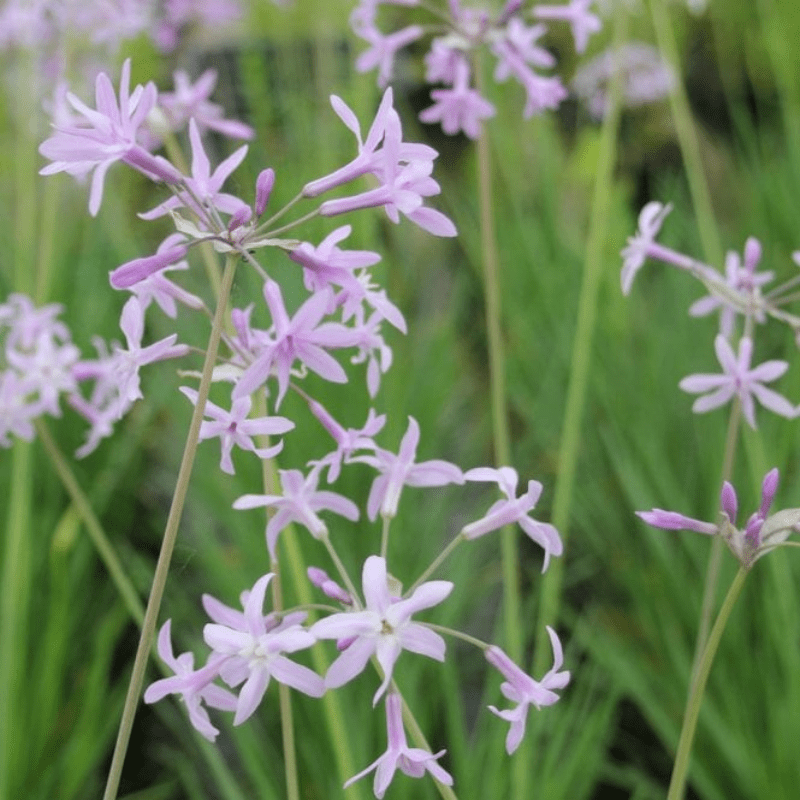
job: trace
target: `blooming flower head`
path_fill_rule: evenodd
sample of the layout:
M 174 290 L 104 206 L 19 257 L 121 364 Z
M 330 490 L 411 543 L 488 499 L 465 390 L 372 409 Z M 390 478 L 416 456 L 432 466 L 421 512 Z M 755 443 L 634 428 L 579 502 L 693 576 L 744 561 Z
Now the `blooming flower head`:
M 367 558 L 363 566 L 362 579 L 365 609 L 333 614 L 315 623 L 311 629 L 312 635 L 320 639 L 350 640 L 348 645 L 330 667 L 325 678 L 326 687 L 335 688 L 347 683 L 363 670 L 374 654 L 384 672 L 384 679 L 373 698 L 374 706 L 389 686 L 395 664 L 401 652 L 405 649 L 443 662 L 445 654 L 445 643 L 441 636 L 423 624 L 411 621 L 412 615 L 442 602 L 452 592 L 453 584 L 447 581 L 432 581 L 421 584 L 405 599 L 394 598 L 391 593 L 385 559 L 374 555 Z
M 322 679 L 310 669 L 292 661 L 284 655 L 310 647 L 316 640 L 308 631 L 295 622 L 286 620 L 276 625 L 262 610 L 266 589 L 274 574 L 270 573 L 258 579 L 247 596 L 244 605 L 244 614 L 238 619 L 227 619 L 227 624 L 209 623 L 204 627 L 204 639 L 214 652 L 223 657 L 218 667 L 219 674 L 225 683 L 232 687 L 243 685 L 238 697 L 234 725 L 241 724 L 255 711 L 264 695 L 271 678 L 313 697 L 320 697 L 325 689 Z
M 101 73 L 96 80 L 96 109 L 92 109 L 71 93 L 67 93 L 67 101 L 84 117 L 78 123 L 57 129 L 55 133 L 40 145 L 39 152 L 52 162 L 39 172 L 45 175 L 65 171 L 74 176 L 81 177 L 93 172 L 89 204 L 89 210 L 93 217 L 97 214 L 102 198 L 105 175 L 112 163 L 122 160 L 151 177 L 175 183 L 180 182 L 180 173 L 163 158 L 154 157 L 138 143 L 140 131 L 157 98 L 157 90 L 152 82 L 129 91 L 131 63 L 129 58 L 123 63 L 118 100 L 108 75 Z

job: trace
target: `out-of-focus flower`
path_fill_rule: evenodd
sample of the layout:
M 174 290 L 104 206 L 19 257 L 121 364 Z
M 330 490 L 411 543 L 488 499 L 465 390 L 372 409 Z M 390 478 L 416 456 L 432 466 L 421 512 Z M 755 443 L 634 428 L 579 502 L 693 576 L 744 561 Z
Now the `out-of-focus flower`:
M 628 42 L 616 50 L 608 49 L 579 68 L 572 82 L 572 86 L 578 97 L 586 103 L 592 116 L 598 120 L 607 113 L 609 85 L 614 74 L 621 71 L 621 102 L 628 107 L 636 107 L 656 102 L 668 96 L 675 86 L 676 78 L 674 72 L 662 58 L 657 48 L 642 42 Z

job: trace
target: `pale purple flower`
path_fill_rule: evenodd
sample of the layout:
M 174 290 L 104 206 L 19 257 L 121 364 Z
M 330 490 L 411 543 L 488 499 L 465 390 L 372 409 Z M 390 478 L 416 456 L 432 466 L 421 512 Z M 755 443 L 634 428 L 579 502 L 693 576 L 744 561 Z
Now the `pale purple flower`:
M 624 43 L 618 50 L 608 49 L 580 67 L 573 78 L 572 86 L 579 98 L 586 102 L 590 112 L 595 119 L 600 119 L 606 115 L 608 103 L 608 90 L 611 79 L 617 72 L 621 73 L 621 100 L 627 107 L 635 107 L 659 101 L 667 97 L 677 83 L 675 73 L 662 57 L 658 49 L 648 44 L 639 42 Z
M 559 698 L 555 691 L 565 687 L 570 679 L 570 672 L 561 670 L 563 663 L 563 650 L 556 632 L 548 626 L 547 629 L 554 655 L 553 667 L 538 682 L 521 670 L 501 649 L 495 646 L 488 647 L 485 652 L 486 659 L 504 676 L 505 682 L 501 684 L 501 691 L 508 700 L 517 704 L 515 708 L 504 710 L 499 710 L 493 706 L 489 706 L 490 711 L 511 724 L 506 740 L 506 751 L 510 755 L 517 749 L 524 735 L 528 711 L 531 705 L 537 708 L 554 704 Z
M 671 204 L 665 205 L 657 201 L 651 201 L 642 208 L 638 221 L 638 229 L 634 237 L 629 237 L 627 246 L 620 252 L 623 258 L 623 265 L 621 273 L 621 282 L 623 295 L 629 295 L 634 278 L 646 259 L 665 218 L 672 208 Z
M 127 350 L 115 345 L 113 349 L 112 364 L 112 372 L 115 377 L 121 403 L 120 412 L 130 403 L 141 398 L 139 371 L 142 366 L 153 362 L 181 356 L 188 352 L 188 346 L 176 344 L 177 334 L 173 334 L 149 346 L 142 347 L 141 342 L 144 332 L 144 317 L 142 308 L 137 298 L 132 297 L 126 302 L 121 315 L 120 326 L 126 338 Z
M 423 110 L 419 115 L 419 119 L 425 123 L 439 122 L 446 134 L 453 135 L 461 131 L 471 139 L 477 139 L 481 131 L 481 120 L 495 116 L 495 107 L 469 85 L 469 66 L 463 61 L 457 66 L 454 85 L 447 89 L 436 89 L 431 92 L 431 98 L 435 101 L 433 106 Z
M 345 788 L 375 770 L 373 790 L 377 800 L 382 799 L 398 768 L 411 777 L 420 778 L 427 772 L 440 783 L 449 786 L 453 784 L 452 776 L 435 761 L 447 752 L 443 749 L 434 755 L 420 748 L 408 748 L 402 718 L 402 698 L 395 692 L 390 692 L 386 697 L 385 703 L 386 709 L 388 746 L 386 752 L 366 768 L 343 784 Z
M 298 359 L 308 368 L 326 380 L 338 383 L 347 383 L 347 376 L 341 365 L 328 353 L 326 348 L 351 347 L 353 342 L 353 332 L 341 323 L 322 323 L 322 318 L 329 312 L 332 296 L 328 289 L 311 294 L 291 319 L 287 313 L 279 285 L 271 279 L 264 284 L 264 296 L 272 316 L 272 337 L 261 353 L 243 374 L 234 392 L 235 397 L 252 393 L 265 382 L 274 370 L 278 383 L 277 408 L 288 388 L 291 369 L 294 362 Z
M 764 310 L 759 309 L 760 288 L 774 278 L 774 271 L 755 272 L 761 259 L 762 251 L 759 241 L 753 237 L 749 237 L 745 243 L 743 260 L 736 251 L 729 251 L 726 256 L 725 267 L 725 284 L 736 293 L 745 295 L 749 306 L 753 311 L 753 319 L 758 322 L 765 322 Z M 694 302 L 689 310 L 691 316 L 703 316 L 720 309 L 720 334 L 729 339 L 733 332 L 736 314 L 740 312 L 740 308 L 731 304 L 717 294 L 712 294 Z
M 542 523 L 529 516 L 529 512 L 535 507 L 543 488 L 541 482 L 529 480 L 527 492 L 517 499 L 516 495 L 518 476 L 517 471 L 510 467 L 497 468 L 473 468 L 463 475 L 467 481 L 495 481 L 506 496 L 492 505 L 483 518 L 469 524 L 462 529 L 461 535 L 468 540 L 474 539 L 510 524 L 518 523 L 528 537 L 541 546 L 544 550 L 543 573 L 547 568 L 551 555 L 560 556 L 563 551 L 563 545 L 555 527 L 547 523 Z
M 469 63 L 461 50 L 451 46 L 448 40 L 444 38 L 436 38 L 432 40 L 430 49 L 425 57 L 426 71 L 425 78 L 428 83 L 442 83 L 451 85 L 455 83 L 457 74 L 462 65 L 469 69 Z
M 158 248 L 158 252 L 150 256 L 136 258 L 121 265 L 109 273 L 109 280 L 112 287 L 116 289 L 132 289 L 145 280 L 152 279 L 167 268 L 182 263 L 188 251 L 184 236 L 173 234 Z M 148 294 L 135 292 L 139 296 L 143 310 L 149 305 Z
M 333 438 L 337 445 L 337 449 L 313 464 L 329 468 L 327 478 L 329 484 L 336 481 L 340 473 L 342 463 L 347 461 L 357 450 L 376 450 L 373 438 L 384 427 L 386 420 L 386 415 L 376 415 L 374 409 L 370 409 L 364 425 L 359 429 L 346 429 L 335 420 L 319 402 L 309 399 L 309 407 L 314 415 Z
M 564 21 L 569 23 L 575 43 L 576 52 L 581 53 L 585 51 L 590 36 L 603 28 L 600 19 L 589 11 L 595 0 L 572 0 L 567 6 L 546 5 L 538 4 L 533 11 L 535 17 L 539 19 Z
M 306 477 L 298 470 L 279 470 L 282 495 L 266 495 L 247 494 L 240 497 L 234 502 L 233 507 L 240 510 L 261 507 L 273 507 L 277 512 L 268 521 L 266 529 L 266 539 L 271 559 L 276 560 L 276 544 L 279 533 L 291 523 L 296 522 L 307 528 L 315 538 L 322 539 L 328 535 L 328 528 L 317 513 L 324 510 L 330 511 L 351 521 L 356 521 L 359 516 L 359 509 L 352 501 L 337 493 L 317 489 L 321 469 L 315 466 Z
M 252 402 L 251 396 L 243 396 L 232 400 L 232 407 L 229 412 L 207 400 L 204 409 L 204 418 L 200 428 L 198 441 L 219 437 L 221 446 L 221 455 L 220 468 L 228 474 L 235 474 L 231 453 L 234 444 L 241 449 L 253 452 L 261 459 L 269 459 L 277 455 L 283 448 L 282 440 L 271 447 L 257 448 L 253 441 L 253 436 L 266 436 L 283 434 L 295 427 L 293 422 L 284 417 L 272 416 L 249 418 Z M 179 390 L 196 406 L 198 394 L 196 390 L 184 386 Z
M 155 302 L 166 315 L 174 320 L 177 316 L 177 302 L 190 308 L 196 310 L 202 309 L 204 305 L 202 300 L 168 279 L 164 274 L 169 271 L 187 271 L 189 267 L 187 260 L 181 259 L 174 263 L 172 261 L 173 253 L 169 253 L 169 265 L 149 274 L 145 277 L 127 288 L 137 297 L 143 310 L 147 309 L 151 303 Z M 159 247 L 156 255 L 169 251 L 175 246 L 179 246 L 184 240 L 183 235 L 175 233 L 167 237 Z M 129 278 L 136 277 L 129 274 Z
M 345 225 L 334 230 L 316 247 L 305 241 L 289 253 L 289 258 L 303 267 L 304 284 L 309 291 L 318 291 L 330 285 L 359 289 L 358 282 L 353 273 L 354 270 L 369 267 L 380 261 L 380 255 L 371 251 L 355 250 L 342 250 L 337 245 L 351 234 L 353 226 Z
M 789 364 L 782 360 L 770 360 L 754 368 L 750 367 L 753 345 L 750 337 L 742 337 L 739 343 L 738 357 L 724 336 L 720 334 L 715 338 L 715 352 L 723 370 L 723 374 L 696 374 L 688 376 L 679 382 L 679 386 L 683 391 L 703 395 L 694 402 L 692 409 L 695 413 L 703 413 L 723 405 L 736 396 L 740 398 L 743 415 L 752 428 L 756 429 L 754 397 L 765 407 L 777 414 L 791 419 L 798 415 L 798 409 L 781 395 L 765 387 L 762 383 L 774 381 L 785 373 Z
M 383 35 L 375 27 L 365 27 L 358 31 L 358 35 L 365 39 L 372 46 L 357 58 L 355 66 L 358 72 L 366 72 L 377 67 L 379 70 L 378 85 L 384 89 L 391 79 L 394 60 L 397 51 L 420 38 L 425 31 L 420 25 L 412 25 L 387 35 Z
M 499 59 L 494 74 L 495 80 L 502 82 L 512 75 L 524 87 L 526 94 L 526 101 L 523 111 L 523 117 L 527 119 L 545 110 L 557 108 L 562 101 L 567 97 L 567 91 L 558 77 L 547 77 L 539 75 L 532 70 L 521 56 L 512 50 L 504 50 L 501 56 L 498 52 Z
M 377 447 L 374 455 L 355 456 L 350 460 L 369 464 L 381 473 L 373 481 L 369 496 L 367 507 L 369 519 L 374 520 L 379 512 L 383 518 L 393 518 L 397 513 L 399 500 L 403 486 L 422 487 L 441 486 L 454 483 L 459 485 L 464 483 L 464 474 L 457 466 L 449 462 L 438 459 L 415 463 L 416 452 L 420 436 L 420 429 L 416 420 L 409 416 L 409 424 L 401 442 L 398 454 Z
M 212 655 L 204 667 L 194 671 L 194 655 L 190 652 L 186 652 L 175 658 L 171 642 L 171 620 L 167 620 L 160 630 L 158 638 L 158 652 L 161 659 L 175 674 L 171 677 L 163 678 L 150 684 L 143 695 L 144 702 L 149 704 L 157 702 L 169 694 L 178 694 L 186 706 L 191 724 L 209 741 L 215 741 L 219 731 L 211 722 L 204 703 L 211 707 L 227 711 L 234 711 L 237 706 L 237 698 L 229 691 L 211 682 L 218 676 L 220 662 L 225 658 L 217 654 Z
M 175 91 L 159 93 L 158 106 L 165 112 L 172 131 L 181 130 L 190 119 L 194 119 L 201 134 L 206 129 L 211 129 L 231 138 L 244 139 L 254 139 L 255 133 L 251 127 L 239 121 L 224 119 L 224 108 L 209 100 L 217 81 L 217 71 L 208 68 L 193 84 L 184 70 L 178 70 L 173 75 Z
M 520 59 L 530 66 L 541 69 L 550 69 L 556 66 L 556 59 L 548 50 L 538 44 L 538 40 L 546 33 L 547 29 L 544 24 L 526 25 L 518 16 L 513 16 L 509 20 L 501 36 L 492 44 L 492 50 L 499 62 L 496 68 L 496 76 L 499 75 L 499 80 L 505 80 L 514 70 L 512 64 Z
M 25 441 L 32 441 L 35 436 L 33 421 L 42 412 L 39 403 L 31 397 L 35 389 L 31 381 L 11 370 L 0 371 L 0 446 L 8 448 L 12 446 L 11 434 Z
M 236 168 L 241 164 L 247 153 L 248 148 L 245 144 L 218 165 L 212 174 L 209 160 L 204 149 L 196 121 L 192 118 L 189 122 L 189 134 L 192 152 L 191 177 L 183 177 L 183 182 L 187 188 L 180 191 L 180 196 L 173 196 L 149 211 L 138 215 L 143 219 L 150 220 L 166 215 L 172 210 L 184 207 L 190 207 L 208 229 L 215 229 L 209 208 L 227 214 L 234 214 L 248 206 L 243 200 L 235 196 L 221 191 L 222 185 Z
M 65 171 L 74 176 L 81 177 L 93 172 L 89 204 L 89 210 L 93 217 L 97 214 L 102 198 L 105 174 L 111 165 L 120 160 L 154 178 L 177 184 L 181 178 L 180 173 L 165 159 L 153 156 L 137 143 L 137 138 L 148 114 L 156 102 L 157 94 L 155 85 L 151 82 L 144 86 L 139 85 L 130 94 L 130 58 L 123 63 L 118 100 L 108 75 L 101 73 L 96 80 L 96 110 L 90 108 L 70 92 L 66 99 L 86 120 L 71 126 L 56 128 L 56 132 L 39 146 L 39 152 L 52 163 L 40 170 L 40 174 L 47 175 Z
M 336 688 L 348 682 L 362 672 L 373 654 L 380 664 L 384 678 L 373 698 L 373 707 L 390 684 L 394 666 L 402 651 L 406 650 L 444 662 L 446 644 L 440 635 L 423 624 L 410 621 L 413 614 L 441 603 L 452 592 L 453 584 L 448 581 L 432 581 L 421 584 L 405 599 L 392 598 L 385 559 L 374 555 L 367 558 L 362 568 L 362 583 L 365 607 L 331 615 L 315 623 L 310 630 L 317 639 L 333 639 L 350 641 L 348 645 L 329 668 L 325 678 L 326 688 Z
M 322 216 L 333 216 L 364 208 L 383 206 L 391 221 L 397 224 L 401 213 L 433 235 L 449 237 L 456 235 L 456 230 L 451 220 L 440 212 L 423 206 L 423 198 L 439 194 L 442 189 L 432 177 L 433 159 L 439 154 L 423 145 L 410 145 L 402 141 L 402 130 L 399 115 L 390 106 L 385 112 L 383 139 L 383 147 L 373 155 L 367 168 L 381 183 L 379 187 L 351 196 L 323 202 L 319 209 Z
M 203 628 L 204 639 L 216 654 L 224 657 L 218 668 L 220 677 L 229 686 L 234 687 L 243 684 L 238 697 L 233 725 L 239 725 L 252 715 L 263 698 L 271 678 L 313 697 L 321 697 L 325 690 L 323 679 L 311 670 L 288 659 L 283 653 L 292 653 L 312 646 L 316 640 L 306 629 L 297 624 L 287 624 L 287 620 L 275 627 L 270 618 L 263 615 L 263 605 L 268 584 L 274 575 L 270 572 L 257 580 L 245 601 L 243 618 L 237 623 L 230 619 L 229 624 L 209 623 Z

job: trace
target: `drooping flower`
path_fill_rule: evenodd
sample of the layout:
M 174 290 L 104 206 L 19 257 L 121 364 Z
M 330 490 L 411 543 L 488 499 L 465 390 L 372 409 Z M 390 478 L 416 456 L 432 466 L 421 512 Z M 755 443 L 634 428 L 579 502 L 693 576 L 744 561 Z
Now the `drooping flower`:
M 485 652 L 486 659 L 504 676 L 505 682 L 500 686 L 502 694 L 509 700 L 517 704 L 515 708 L 504 710 L 499 710 L 493 706 L 489 706 L 490 711 L 511 724 L 506 740 L 506 750 L 509 755 L 517 749 L 524 735 L 528 711 L 531 705 L 537 708 L 554 704 L 559 698 L 555 690 L 564 688 L 570 680 L 570 672 L 562 670 L 563 662 L 563 650 L 556 632 L 548 626 L 547 629 L 554 655 L 553 666 L 539 682 L 535 680 L 521 670 L 501 649 L 495 646 L 488 647 Z
M 171 642 L 171 620 L 167 620 L 160 630 L 158 638 L 158 652 L 161 659 L 175 674 L 169 677 L 158 680 L 148 686 L 143 697 L 145 703 L 151 704 L 159 701 L 169 694 L 179 694 L 187 709 L 190 721 L 194 728 L 210 741 L 215 741 L 219 731 L 211 722 L 204 704 L 217 709 L 228 711 L 236 711 L 237 697 L 227 690 L 214 684 L 213 680 L 218 676 L 220 664 L 225 657 L 213 653 L 204 667 L 194 671 L 194 655 L 190 652 L 183 653 L 175 658 Z
M 543 488 L 541 482 L 529 480 L 527 492 L 517 499 L 516 494 L 518 476 L 517 471 L 510 467 L 497 468 L 477 468 L 467 471 L 464 476 L 467 481 L 495 481 L 506 497 L 493 504 L 483 518 L 469 524 L 462 529 L 462 535 L 467 539 L 474 539 L 510 524 L 517 523 L 530 538 L 544 549 L 543 573 L 547 568 L 551 555 L 560 556 L 563 551 L 563 545 L 555 526 L 537 521 L 529 516 L 529 512 L 535 507 Z
M 449 786 L 453 784 L 452 776 L 436 762 L 447 751 L 443 750 L 433 754 L 420 748 L 408 748 L 402 718 L 402 698 L 395 691 L 386 695 L 385 705 L 386 709 L 388 746 L 386 752 L 366 768 L 351 778 L 344 784 L 345 788 L 375 770 L 373 790 L 377 800 L 382 799 L 398 768 L 411 777 L 420 778 L 427 772 L 440 783 Z
M 320 639 L 334 639 L 350 642 L 330 667 L 325 678 L 326 688 L 336 688 L 348 682 L 363 671 L 371 657 L 375 655 L 383 671 L 384 679 L 373 698 L 374 706 L 388 687 L 391 680 L 394 666 L 402 651 L 407 650 L 441 661 L 445 658 L 445 642 L 439 634 L 424 625 L 410 620 L 413 614 L 439 604 L 450 594 L 454 585 L 448 581 L 432 581 L 421 584 L 405 599 L 394 598 L 391 593 L 385 559 L 374 555 L 367 558 L 362 568 L 362 580 L 365 608 L 333 614 L 316 622 L 311 628 L 311 634 Z

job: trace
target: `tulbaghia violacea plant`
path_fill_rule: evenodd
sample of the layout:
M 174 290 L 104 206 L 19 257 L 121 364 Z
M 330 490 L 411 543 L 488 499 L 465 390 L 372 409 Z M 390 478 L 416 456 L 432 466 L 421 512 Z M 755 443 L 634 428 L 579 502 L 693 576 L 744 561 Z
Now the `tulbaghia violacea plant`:
M 695 277 L 708 293 L 693 303 L 688 312 L 695 317 L 719 313 L 719 331 L 713 342 L 722 372 L 687 375 L 679 384 L 682 390 L 699 395 L 691 408 L 696 414 L 731 404 L 719 517 L 713 523 L 657 508 L 636 513 L 645 523 L 661 529 L 694 531 L 714 538 L 700 620 L 691 684 L 668 795 L 669 800 L 682 799 L 694 734 L 705 686 L 720 639 L 745 579 L 757 560 L 775 548 L 799 545 L 785 541 L 800 528 L 800 508 L 787 508 L 771 513 L 778 486 L 778 469 L 771 470 L 763 478 L 760 505 L 741 528 L 737 526 L 738 497 L 730 481 L 741 417 L 755 430 L 755 399 L 767 410 L 790 420 L 800 416 L 800 408 L 764 385 L 781 377 L 790 368 L 787 361 L 775 359 L 751 366 L 757 333 L 768 323 L 781 322 L 790 326 L 800 346 L 800 318 L 783 307 L 796 297 L 797 276 L 771 291 L 762 291 L 774 278 L 774 273 L 757 271 L 762 257 L 762 245 L 754 238 L 747 239 L 742 256 L 735 252 L 727 253 L 724 272 L 655 241 L 671 206 L 652 201 L 640 211 L 638 230 L 622 251 L 621 291 L 629 295 L 636 275 L 648 259 L 664 262 Z M 724 541 L 741 566 L 711 626 L 716 585 L 718 548 Z M 800 265 L 800 254 L 794 253 L 794 261 Z
M 567 95 L 567 90 L 559 77 L 549 73 L 556 67 L 556 59 L 540 42 L 552 23 L 569 25 L 578 54 L 585 51 L 590 36 L 601 29 L 600 20 L 591 10 L 594 0 L 572 0 L 565 4 L 525 3 L 520 0 L 508 0 L 500 11 L 494 11 L 481 4 L 468 5 L 456 0 L 434 5 L 411 0 L 361 0 L 350 15 L 352 30 L 370 46 L 356 60 L 356 68 L 362 72 L 377 68 L 379 86 L 385 86 L 392 80 L 395 57 L 401 49 L 426 37 L 430 37 L 430 46 L 425 58 L 427 83 L 441 86 L 431 90 L 433 105 L 420 112 L 420 120 L 427 123 L 439 123 L 446 134 L 462 133 L 477 140 L 484 120 L 495 116 L 495 107 L 476 87 L 476 56 L 480 50 L 487 50 L 495 60 L 494 79 L 500 83 L 512 77 L 524 88 L 526 98 L 523 113 L 526 119 L 559 105 Z M 414 20 L 423 12 L 427 14 L 422 24 L 413 23 L 391 33 L 384 33 L 379 26 L 378 18 L 380 5 L 418 8 Z
M 39 150 L 52 163 L 41 172 L 91 176 L 90 213 L 99 212 L 106 171 L 119 161 L 169 189 L 172 195 L 140 218 L 170 218 L 176 228 L 153 253 L 129 261 L 110 271 L 110 286 L 131 295 L 123 306 L 121 325 L 128 345 L 101 351 L 96 362 L 71 361 L 78 379 L 95 378 L 93 396 L 71 402 L 92 421 L 91 447 L 110 432 L 110 422 L 142 394 L 137 370 L 144 363 L 189 353 L 172 335 L 150 346 L 142 343 L 145 315 L 157 307 L 173 320 L 179 311 L 213 319 L 198 386 L 178 387 L 195 408 L 179 484 L 164 538 L 164 552 L 172 552 L 192 462 L 199 440 L 220 439 L 220 470 L 233 475 L 240 451 L 271 462 L 282 450 L 282 437 L 291 436 L 296 421 L 277 414 L 290 391 L 331 437 L 331 450 L 277 471 L 277 485 L 257 487 L 232 502 L 246 525 L 253 508 L 271 510 L 264 529 L 266 571 L 240 598 L 241 611 L 207 595 L 202 600 L 211 622 L 202 631 L 209 653 L 197 670 L 192 653 L 173 653 L 173 625 L 167 620 L 158 638 L 158 654 L 173 676 L 154 681 L 144 694 L 147 703 L 175 693 L 185 701 L 192 725 L 210 741 L 219 735 L 207 709 L 230 711 L 237 726 L 256 713 L 272 681 L 315 698 L 362 675 L 372 659 L 378 666 L 372 705 L 385 699 L 388 751 L 352 781 L 376 768 L 375 795 L 381 798 L 397 769 L 419 778 L 427 772 L 444 786 L 453 779 L 426 748 L 408 745 L 401 717 L 404 699 L 394 679 L 407 659 L 421 656 L 441 662 L 446 658 L 445 636 L 457 636 L 479 647 L 505 678 L 503 693 L 517 708 L 493 712 L 512 724 L 507 747 L 511 753 L 520 742 L 529 706 L 552 705 L 568 680 L 557 635 L 550 633 L 556 663 L 540 682 L 531 678 L 496 647 L 424 619 L 452 592 L 450 580 L 428 580 L 458 545 L 516 522 L 544 551 L 544 565 L 563 551 L 556 528 L 530 517 L 543 487 L 531 480 L 526 493 L 516 498 L 517 473 L 509 467 L 463 470 L 448 461 L 416 458 L 422 431 L 413 416 L 396 451 L 375 441 L 386 419 L 371 409 L 362 427 L 353 429 L 334 417 L 303 381 L 310 372 L 329 384 L 350 384 L 351 373 L 366 368 L 367 395 L 373 400 L 392 357 L 381 323 L 406 332 L 406 319 L 369 274 L 379 254 L 339 247 L 352 231 L 350 224 L 337 226 L 318 245 L 285 235 L 313 216 L 330 217 L 380 207 L 395 224 L 404 217 L 435 236 L 455 236 L 454 223 L 426 202 L 441 191 L 432 174 L 436 151 L 426 145 L 406 141 L 388 88 L 364 140 L 355 113 L 338 97 L 330 98 L 335 112 L 357 138 L 357 154 L 335 172 L 307 183 L 285 208 L 266 214 L 277 176 L 269 166 L 259 172 L 251 199 L 227 193 L 223 185 L 248 155 L 246 144 L 213 168 L 202 140 L 204 128 L 240 137 L 246 130 L 208 104 L 208 81 L 179 109 L 173 96 L 162 102 L 153 83 L 129 89 L 130 63 L 125 62 L 118 96 L 106 75 L 98 77 L 95 109 L 70 96 L 70 103 L 82 116 L 58 128 Z M 495 482 L 505 496 L 480 519 L 466 525 L 408 589 L 390 572 L 390 531 L 406 489 L 462 485 L 468 481 Z M 280 534 L 291 524 L 307 530 L 329 560 L 336 578 L 317 566 L 308 570 L 309 580 L 330 602 L 264 613 L 267 590 L 280 591 L 275 576 L 281 567 Z M 351 541 L 346 529 L 363 516 L 355 501 L 329 488 L 350 464 L 368 465 L 375 473 L 365 510 L 378 535 L 357 557 L 362 564 L 360 592 L 337 552 Z M 226 260 L 215 313 L 178 283 L 200 243 L 207 243 Z M 154 150 L 161 140 L 149 126 L 160 116 L 174 126 L 186 117 L 192 157 L 188 175 Z M 292 311 L 287 307 L 281 286 L 263 256 L 290 260 L 301 270 L 307 294 Z M 234 271 L 239 264 L 254 271 L 263 289 L 243 308 L 228 308 Z M 302 651 L 331 638 L 341 652 L 324 677 L 302 664 Z M 136 662 L 146 661 L 158 613 L 160 589 L 153 588 Z M 127 743 L 120 736 L 108 783 L 113 797 Z M 303 202 L 313 209 L 287 222 L 288 213 Z M 371 189 L 353 188 L 354 180 L 370 175 Z M 191 95 L 188 79 L 180 78 L 183 96 Z M 0 323 L 10 325 L 13 310 L 3 312 Z M 22 412 L 15 428 L 28 433 Z M 220 402 L 208 400 L 212 383 Z

